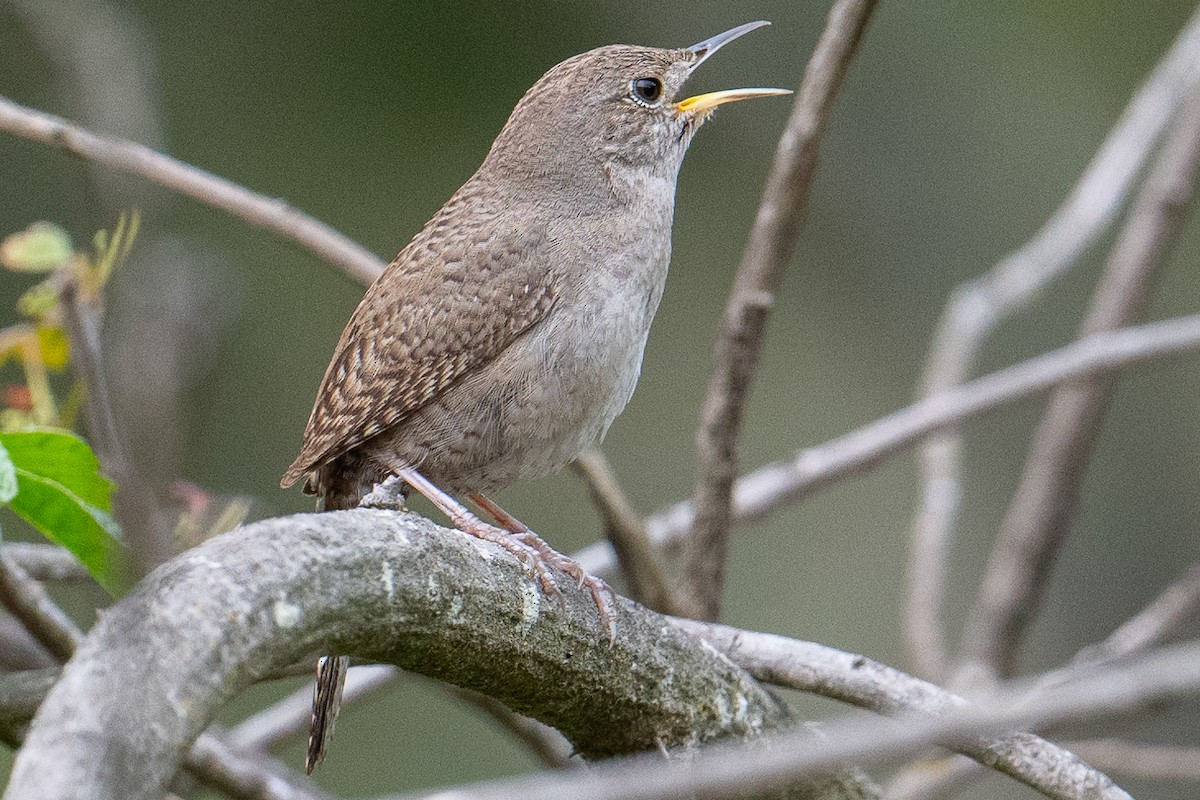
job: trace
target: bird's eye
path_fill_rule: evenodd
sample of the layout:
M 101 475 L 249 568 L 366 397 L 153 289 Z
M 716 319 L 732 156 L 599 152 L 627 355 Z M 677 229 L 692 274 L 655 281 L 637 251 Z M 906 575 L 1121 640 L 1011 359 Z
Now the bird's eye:
M 631 83 L 632 95 L 634 99 L 646 105 L 651 106 L 655 105 L 661 97 L 663 88 L 662 82 L 658 78 L 645 77 L 634 79 Z

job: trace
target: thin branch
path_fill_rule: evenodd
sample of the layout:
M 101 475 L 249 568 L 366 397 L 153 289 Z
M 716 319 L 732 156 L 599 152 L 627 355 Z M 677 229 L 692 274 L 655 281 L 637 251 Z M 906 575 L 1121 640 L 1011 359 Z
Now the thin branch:
M 571 466 L 584 481 L 603 518 L 606 537 L 611 544 L 630 596 L 644 605 L 661 613 L 676 613 L 676 601 L 663 571 L 658 550 L 646 529 L 644 521 L 635 511 L 622 490 L 608 461 L 599 449 L 592 449 L 580 455 Z
M 574 751 L 569 742 L 556 730 L 533 719 L 515 713 L 501 702 L 482 693 L 455 688 L 453 692 L 461 700 L 471 705 L 484 714 L 519 741 L 547 767 L 553 769 L 578 768 L 583 766 L 583 760 L 574 756 Z
M 864 657 L 814 643 L 707 623 L 676 620 L 676 624 L 712 644 L 761 681 L 821 695 L 889 716 L 939 717 L 970 706 L 967 700 L 907 674 Z M 1078 787 L 1104 786 L 1110 782 L 1108 778 L 1067 750 L 1031 734 L 1021 733 L 968 743 L 958 751 L 1051 797 L 1078 797 Z
M 1142 652 L 1162 642 L 1193 616 L 1200 605 L 1200 561 L 1191 565 L 1182 575 L 1166 587 L 1156 598 L 1099 644 L 1081 650 L 1073 661 L 1073 665 L 1102 663 Z
M 884 464 L 889 458 L 938 431 L 1076 379 L 1129 366 L 1134 363 L 1183 354 L 1200 347 L 1200 314 L 1093 336 L 920 401 L 829 442 L 800 451 L 796 456 L 769 464 L 741 478 L 734 490 L 734 519 L 741 523 L 755 521 L 842 479 Z M 692 504 L 686 500 L 666 508 L 647 518 L 647 527 L 655 541 L 665 548 L 678 548 L 691 528 Z M 614 567 L 613 556 L 607 544 L 589 546 L 576 557 L 589 572 L 605 574 Z
M 1038 679 L 1044 688 L 1056 685 L 1069 679 L 1074 672 L 1083 667 L 1098 667 L 1117 659 L 1138 655 L 1161 643 L 1188 619 L 1200 603 L 1200 561 L 1190 567 L 1141 610 L 1102 642 L 1080 650 L 1067 666 L 1045 673 Z M 891 779 L 884 796 L 898 800 L 912 800 L 942 796 L 954 788 L 977 779 L 981 775 L 977 765 L 960 758 L 945 758 L 911 764 Z
M 1200 781 L 1200 748 L 1191 747 L 1134 743 L 1115 739 L 1064 741 L 1063 746 L 1106 774 L 1166 781 Z M 891 780 L 884 791 L 884 796 L 890 800 L 930 800 L 952 796 L 953 792 L 973 784 L 983 773 L 978 762 L 959 756 L 916 762 Z
M 1200 781 L 1200 748 L 1137 743 L 1113 739 L 1072 742 L 1069 746 L 1081 755 L 1103 766 L 1107 771 L 1122 775 L 1159 780 Z
M 1028 305 L 1044 287 L 1065 272 L 1113 222 L 1161 134 L 1200 73 L 1200 14 L 1198 10 L 1129 104 L 1069 196 L 1033 239 L 996 265 L 988 274 L 958 287 L 946 307 L 925 368 L 921 392 L 926 396 L 961 385 L 969 376 L 984 340 L 999 322 Z M 920 674 L 934 679 L 945 672 L 947 660 L 939 606 L 943 598 L 947 556 L 961 501 L 961 436 L 951 431 L 929 439 L 921 449 L 922 502 L 913 522 L 905 615 L 906 641 L 910 659 Z
M 968 616 L 963 637 L 963 674 L 985 678 L 1011 675 L 1030 620 L 1039 608 L 1050 575 L 1075 515 L 1084 474 L 1102 421 L 1111 402 L 1116 377 L 1110 374 L 1056 389 L 1033 438 L 1022 476 L 1003 522 L 976 601 Z M 1131 324 L 1140 316 L 1155 276 L 1165 262 L 1190 215 L 1200 169 L 1200 83 L 1198 79 L 1143 186 L 1120 233 L 1081 330 L 1081 338 Z
M 60 669 L 55 666 L 0 675 L 0 729 L 14 734 L 11 738 L 6 734 L 7 742 L 14 747 L 19 745 L 20 735 L 14 732 L 33 717 L 48 691 L 59 678 Z
M 105 472 L 118 486 L 113 502 L 116 515 L 127 537 L 132 563 L 123 565 L 130 571 L 130 583 L 174 554 L 170 525 L 154 491 L 137 469 L 121 434 L 112 408 L 101 345 L 100 324 L 96 309 L 83 297 L 73 276 L 65 269 L 57 274 L 64 324 L 71 346 L 71 363 L 86 388 L 85 408 L 90 439 Z
M 226 738 L 231 747 L 263 752 L 285 738 L 307 730 L 311 720 L 313 699 L 311 686 L 296 691 L 249 717 L 230 730 Z M 516 714 L 493 699 L 479 693 L 453 688 L 452 693 L 459 699 L 474 706 L 514 736 L 548 767 L 559 767 L 576 763 L 570 760 L 572 749 L 556 731 L 533 720 Z M 363 665 L 352 667 L 348 672 L 342 698 L 343 709 L 356 701 L 394 685 L 406 673 L 390 665 Z
M 44 543 L 0 542 L 0 552 L 17 564 L 33 579 L 39 581 L 91 581 L 91 577 L 81 562 L 66 549 L 58 545 Z
M 79 629 L 54 602 L 40 585 L 29 577 L 4 551 L 0 551 L 0 601 L 52 655 L 61 661 L 69 659 L 84 636 Z
M 183 761 L 190 773 L 205 785 L 222 792 L 237 800 L 331 800 L 331 796 L 300 776 L 261 755 L 253 756 L 240 752 L 218 736 L 206 732 L 198 737 Z
M 831 9 L 825 27 L 807 67 L 786 130 L 780 139 L 755 222 L 747 241 L 721 323 L 708 390 L 697 435 L 696 517 L 694 534 L 684 561 L 684 598 L 691 616 L 715 620 L 720 612 L 731 519 L 731 498 L 738 467 L 742 418 L 762 346 L 768 312 L 806 216 L 810 186 L 816 169 L 820 143 L 832 108 L 878 0 L 837 0 Z
M 84 786 L 91 797 L 153 798 L 169 780 L 185 747 L 204 729 L 222 701 L 250 682 L 315 652 L 339 652 L 386 661 L 481 691 L 564 732 L 581 752 L 591 758 L 698 743 L 725 736 L 756 737 L 789 721 L 786 709 L 734 664 L 648 610 L 618 598 L 618 635 L 612 642 L 600 626 L 590 594 L 561 579 L 561 603 L 548 601 L 524 566 L 500 549 L 411 514 L 357 510 L 265 520 L 214 538 L 164 564 L 103 615 L 40 708 L 14 766 L 6 799 L 76 797 Z
M 940 758 L 929 758 L 912 763 L 891 778 L 885 786 L 883 793 L 888 800 L 935 800 L 952 797 L 958 791 L 974 784 L 984 773 L 978 762 L 962 756 L 953 755 Z
M 359 282 L 370 283 L 383 269 L 384 263 L 362 247 L 323 223 L 293 208 L 281 199 L 267 197 L 136 143 L 117 138 L 98 135 L 63 119 L 21 106 L 0 96 L 0 130 L 61 149 L 85 159 L 119 171 L 135 174 L 296 242 L 321 259 L 338 267 Z
M 313 692 L 311 686 L 297 690 L 286 697 L 254 714 L 229 730 L 227 740 L 232 746 L 242 749 L 265 751 L 283 739 L 307 729 L 311 719 L 313 703 Z M 347 674 L 342 703 L 346 705 L 359 698 L 367 696 L 393 683 L 403 673 L 391 665 L 363 665 L 351 668 Z
M 866 763 L 913 756 L 934 744 L 954 748 L 979 738 L 1017 729 L 1130 713 L 1170 699 L 1200 693 L 1200 643 L 1193 642 L 1164 649 L 1130 663 L 1080 674 L 1073 682 L 1048 692 L 1031 694 L 1028 683 L 1017 683 L 939 719 L 890 719 L 855 716 L 825 722 L 816 738 L 806 729 L 795 729 L 769 738 L 769 746 L 715 743 L 694 760 L 664 760 L 639 757 L 595 765 L 584 775 L 552 773 L 454 788 L 454 800 L 555 800 L 562 797 L 587 797 L 591 800 L 710 800 L 749 796 L 849 763 Z M 1105 786 L 1081 787 L 1076 797 L 1129 797 L 1110 783 Z M 448 796 L 444 794 L 407 795 L 410 800 Z
M 0 616 L 0 672 L 20 671 L 55 666 L 60 662 L 34 637 L 20 620 L 3 612 Z

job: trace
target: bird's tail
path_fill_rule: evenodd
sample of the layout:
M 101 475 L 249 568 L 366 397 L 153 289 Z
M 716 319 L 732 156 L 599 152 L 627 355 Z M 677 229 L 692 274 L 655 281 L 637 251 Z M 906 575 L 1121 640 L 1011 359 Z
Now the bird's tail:
M 322 656 L 318 662 L 305 766 L 306 774 L 310 774 L 324 760 L 328 744 L 333 735 L 337 717 L 339 713 L 349 665 L 349 656 Z

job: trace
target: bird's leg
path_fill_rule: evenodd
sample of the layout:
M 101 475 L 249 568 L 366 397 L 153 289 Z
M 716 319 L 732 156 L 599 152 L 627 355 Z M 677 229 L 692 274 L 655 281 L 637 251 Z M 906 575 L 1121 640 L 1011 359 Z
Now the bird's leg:
M 601 578 L 588 574 L 577 561 L 556 551 L 531 529 L 484 495 L 477 493 L 467 497 L 494 520 L 497 524 L 536 550 L 542 557 L 575 579 L 579 587 L 587 587 L 592 595 L 603 625 L 608 629 L 611 639 L 615 639 L 616 633 L 614 592 Z
M 519 536 L 486 523 L 470 512 L 467 508 L 411 467 L 404 467 L 395 469 L 395 474 L 405 483 L 422 495 L 450 519 L 455 528 L 477 538 L 497 544 L 531 567 L 548 596 L 560 594 L 543 552 Z

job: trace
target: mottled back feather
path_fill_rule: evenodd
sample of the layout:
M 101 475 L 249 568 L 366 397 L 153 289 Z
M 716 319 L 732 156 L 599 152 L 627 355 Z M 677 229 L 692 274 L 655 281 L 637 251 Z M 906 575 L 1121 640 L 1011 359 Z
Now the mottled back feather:
M 321 384 L 306 430 L 302 449 L 280 483 L 285 489 L 304 475 L 396 425 L 463 377 L 496 358 L 512 341 L 544 318 L 553 306 L 557 295 L 549 241 L 543 226 L 515 227 L 504 219 L 512 208 L 498 208 L 475 195 L 469 181 L 400 253 L 368 291 L 345 328 Z

